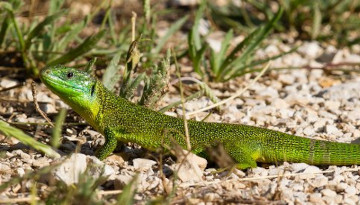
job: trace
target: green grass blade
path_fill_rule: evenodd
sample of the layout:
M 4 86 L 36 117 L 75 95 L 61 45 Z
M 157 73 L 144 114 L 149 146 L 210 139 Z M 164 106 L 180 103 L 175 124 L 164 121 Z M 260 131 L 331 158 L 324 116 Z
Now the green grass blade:
M 151 7 L 150 0 L 144 0 L 143 3 L 144 12 L 145 16 L 146 22 L 149 23 L 151 18 Z
M 229 30 L 226 35 L 224 39 L 221 44 L 221 48 L 219 52 L 216 52 L 212 50 L 211 55 L 210 61 L 211 69 L 214 75 L 217 76 L 219 75 L 220 69 L 221 66 L 226 59 L 225 60 L 226 53 L 230 45 L 230 41 L 233 37 L 233 31 L 231 30 Z
M 65 0 L 50 0 L 49 11 L 48 15 L 51 15 L 57 13 L 61 8 L 64 3 Z
M 253 40 L 249 42 L 249 44 L 244 51 L 241 56 L 241 57 L 236 59 L 233 63 L 235 64 L 240 61 L 248 57 L 248 56 L 260 43 L 270 32 L 276 22 L 278 21 L 282 14 L 283 10 L 281 9 L 279 9 L 279 10 L 275 16 L 263 27 L 260 28 L 260 32 L 255 35 Z
M 204 16 L 204 13 L 206 5 L 206 1 L 204 0 L 202 0 L 201 3 L 201 4 L 196 14 L 193 27 L 192 28 L 193 35 L 193 39 L 192 39 L 195 46 L 196 50 L 200 50 L 202 46 L 199 32 L 199 26 L 201 18 Z
M 60 146 L 61 140 L 61 133 L 63 124 L 65 120 L 67 110 L 63 108 L 62 108 L 59 113 L 57 117 L 56 118 L 55 124 L 53 130 L 52 137 L 50 142 L 52 146 L 53 147 L 58 148 Z
M 319 3 L 315 1 L 314 3 L 313 10 L 313 20 L 311 33 L 311 37 L 312 39 L 316 39 L 318 36 L 320 32 L 321 27 L 322 15 L 320 9 Z
M 246 44 L 244 43 L 243 45 L 245 48 L 240 57 L 234 59 L 235 55 L 232 55 L 234 51 L 231 54 L 232 58 L 231 58 L 225 62 L 227 62 L 226 67 L 222 66 L 221 76 L 216 80 L 220 81 L 225 80 L 226 76 L 230 76 L 237 72 L 239 72 L 237 67 L 244 65 L 246 61 L 250 54 L 252 54 L 257 46 L 264 40 L 266 36 L 268 36 L 275 24 L 280 18 L 283 12 L 283 8 L 280 8 L 273 18 L 264 26 L 259 28 L 255 30 L 251 36 L 246 39 Z
M 120 79 L 119 69 L 120 71 L 121 67 L 118 65 L 119 63 L 122 52 L 118 52 L 112 59 L 109 64 L 105 70 L 102 80 L 104 86 L 110 90 L 114 91 L 116 83 L 118 83 Z
M 47 63 L 47 66 L 53 66 L 59 64 L 64 64 L 71 61 L 84 54 L 88 52 L 93 48 L 94 48 L 98 41 L 103 37 L 106 32 L 106 30 L 99 31 L 96 35 L 88 37 L 85 41 L 75 48 L 71 50 L 62 56 L 58 58 Z
M 91 59 L 87 64 L 84 70 L 85 71 L 88 73 L 93 74 L 94 76 L 95 71 L 94 73 L 94 69 L 93 67 L 95 64 L 97 60 L 97 57 L 95 57 Z
M 65 49 L 67 45 L 68 47 L 69 42 L 73 41 L 81 31 L 84 27 L 85 28 L 89 21 L 89 16 L 86 16 L 83 21 L 80 22 L 72 26 L 71 30 L 65 34 L 63 38 L 60 39 L 59 43 L 56 44 L 56 50 L 59 52 L 63 52 Z
M 14 27 L 15 31 L 16 34 L 19 42 L 19 47 L 21 51 L 24 51 L 25 45 L 25 44 L 22 31 L 20 30 L 17 22 L 15 17 L 13 9 L 12 10 L 11 5 L 9 6 L 6 4 L 0 4 L 2 6 L 6 9 L 9 15 L 10 20 Z
M 9 137 L 13 137 L 17 139 L 24 144 L 47 155 L 51 157 L 57 158 L 61 156 L 50 147 L 50 146 L 40 143 L 30 136 L 26 134 L 21 130 L 11 126 L 7 123 L 4 121 L 0 120 L 0 132 Z
M 277 55 L 267 58 L 255 61 L 248 64 L 242 66 L 237 69 L 238 71 L 239 72 L 235 73 L 232 75 L 227 79 L 225 79 L 225 81 L 242 75 L 247 73 L 252 72 L 248 70 L 248 68 L 251 69 L 256 66 L 267 62 L 271 60 L 273 60 L 279 58 L 295 51 L 299 48 L 297 47 L 295 47 L 286 52 L 281 53 Z M 258 71 L 257 69 L 253 71 L 255 72 Z
M 5 39 L 6 35 L 7 32 L 10 25 L 10 20 L 8 16 L 6 16 L 2 23 L 0 30 L 0 48 Z
M 33 29 L 30 32 L 27 36 L 25 43 L 25 50 L 26 50 L 30 47 L 32 42 L 31 42 L 33 38 L 34 38 L 41 35 L 41 32 L 45 27 L 46 26 L 53 23 L 53 22 L 63 14 L 64 14 L 65 11 L 61 11 L 59 12 L 47 17 L 41 22 Z
M 257 29 L 252 32 L 242 41 L 236 46 L 226 58 L 225 62 L 221 65 L 221 70 L 222 70 L 229 66 L 229 64 L 233 62 L 237 57 L 236 54 L 241 51 L 243 50 L 243 48 L 247 46 L 250 42 L 260 31 L 260 29 Z
M 175 32 L 179 30 L 184 23 L 185 23 L 188 18 L 188 16 L 184 16 L 184 17 L 175 22 L 169 29 L 163 37 L 162 37 L 157 45 L 153 51 L 153 55 L 155 55 L 159 53 L 167 41 Z
M 136 193 L 137 188 L 138 174 L 133 177 L 133 178 L 124 188 L 122 192 L 119 196 L 116 204 L 121 205 L 133 205 L 134 203 L 134 197 Z

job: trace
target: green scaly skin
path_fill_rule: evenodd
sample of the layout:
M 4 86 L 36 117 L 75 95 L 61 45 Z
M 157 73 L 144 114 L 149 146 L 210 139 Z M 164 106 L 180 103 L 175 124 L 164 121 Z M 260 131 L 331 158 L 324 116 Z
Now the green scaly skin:
M 103 161 L 116 147 L 117 141 L 126 142 L 134 142 L 150 150 L 156 150 L 164 144 L 171 145 L 171 139 L 175 139 L 182 147 L 186 148 L 183 120 L 160 113 L 132 103 L 115 95 L 104 87 L 101 82 L 87 73 L 76 69 L 62 66 L 56 66 L 42 70 L 40 77 L 47 87 L 69 105 L 92 126 L 105 136 L 106 142 L 97 152 L 97 156 Z M 285 161 L 292 162 L 302 162 L 317 165 L 345 165 L 360 164 L 360 145 L 355 144 L 339 143 L 305 138 L 267 129 L 245 125 L 201 122 L 189 120 L 188 125 L 191 145 L 195 154 L 203 153 L 207 147 L 221 143 L 230 156 L 238 163 L 237 167 L 241 169 L 257 166 L 256 162 L 276 163 Z

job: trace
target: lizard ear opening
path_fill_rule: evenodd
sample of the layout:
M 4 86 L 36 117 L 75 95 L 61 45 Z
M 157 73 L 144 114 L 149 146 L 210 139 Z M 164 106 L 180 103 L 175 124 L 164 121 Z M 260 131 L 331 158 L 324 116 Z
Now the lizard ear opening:
M 95 92 L 95 90 L 96 82 L 92 85 L 91 90 L 91 96 L 93 96 Z

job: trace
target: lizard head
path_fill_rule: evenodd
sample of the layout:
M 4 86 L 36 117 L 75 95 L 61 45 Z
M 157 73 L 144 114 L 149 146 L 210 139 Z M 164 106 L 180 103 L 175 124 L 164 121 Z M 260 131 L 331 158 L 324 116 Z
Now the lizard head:
M 45 68 L 41 71 L 40 76 L 41 81 L 54 93 L 59 96 L 62 100 L 72 107 L 77 113 L 81 115 L 87 120 L 91 120 L 85 118 L 91 117 L 92 119 L 98 110 L 98 104 L 96 94 L 96 88 L 98 83 L 97 79 L 90 74 L 90 73 L 73 68 L 58 65 L 56 66 Z

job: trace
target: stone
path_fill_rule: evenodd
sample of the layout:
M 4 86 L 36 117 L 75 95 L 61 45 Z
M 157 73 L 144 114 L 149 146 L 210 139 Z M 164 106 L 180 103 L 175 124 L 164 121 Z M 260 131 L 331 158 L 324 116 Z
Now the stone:
M 183 155 L 177 155 L 178 159 L 176 160 L 179 162 L 183 161 L 183 160 L 186 155 L 186 159 L 190 162 L 195 164 L 203 171 L 204 171 L 207 165 L 207 160 L 193 153 L 186 150 L 183 150 Z
M 357 191 L 355 187 L 351 186 L 350 186 L 346 188 L 345 191 L 349 196 L 351 196 L 357 194 L 358 191 Z
M 196 164 L 191 163 L 187 160 L 185 160 L 180 163 L 175 164 L 172 166 L 175 173 L 176 172 L 179 179 L 183 182 L 190 182 L 188 181 L 194 182 L 198 182 L 202 181 L 203 172 L 201 170 Z
M 158 162 L 152 160 L 140 158 L 137 158 L 133 160 L 133 164 L 135 169 L 143 171 L 148 171 L 146 170 L 152 169 L 150 168 Z
M 297 51 L 307 58 L 310 59 L 314 59 L 321 55 L 321 54 L 323 51 L 324 50 L 320 47 L 318 42 L 314 41 L 310 42 L 306 42 L 301 46 L 297 49 Z
M 322 198 L 321 193 L 312 193 L 311 195 L 310 193 L 309 200 L 309 201 L 313 203 L 314 204 L 318 204 L 320 205 L 325 204 L 325 203 Z
M 326 133 L 330 135 L 331 134 L 335 134 L 339 132 L 338 128 L 334 125 L 326 125 L 325 128 Z
M 325 189 L 320 192 L 324 195 L 323 196 L 331 197 L 329 198 L 335 198 L 337 194 L 335 191 L 329 189 Z
M 99 178 L 100 176 L 107 177 L 115 173 L 115 172 L 110 166 L 106 165 L 95 157 L 86 156 L 86 155 L 78 153 L 74 153 L 68 158 L 64 158 L 58 160 L 64 160 L 58 167 L 54 169 L 53 173 L 52 173 L 56 180 L 60 180 L 69 185 L 78 183 L 80 175 L 83 174 L 88 169 L 88 174 L 94 178 Z
M 134 177 L 135 176 L 125 175 L 116 175 L 114 178 L 114 186 L 115 190 L 120 190 L 124 188 L 127 184 L 129 184 Z

